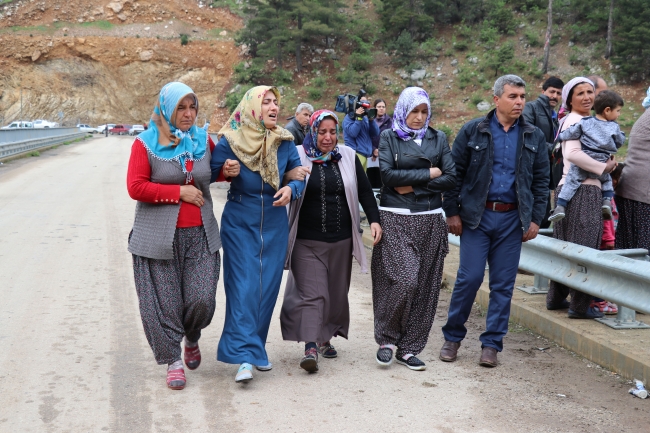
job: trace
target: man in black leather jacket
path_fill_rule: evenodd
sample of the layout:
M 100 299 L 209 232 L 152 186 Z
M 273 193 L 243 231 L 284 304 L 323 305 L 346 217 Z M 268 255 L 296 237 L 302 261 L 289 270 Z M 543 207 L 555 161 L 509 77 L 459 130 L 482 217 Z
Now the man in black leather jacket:
M 486 330 L 480 337 L 482 352 L 479 364 L 488 367 L 497 366 L 497 353 L 503 349 L 502 338 L 507 334 L 511 300 L 517 271 L 522 243 L 535 238 L 545 212 L 549 191 L 549 162 L 545 138 L 540 129 L 527 123 L 522 115 L 525 102 L 525 82 L 516 75 L 505 75 L 496 80 L 494 87 L 494 100 L 496 108 L 485 117 L 468 122 L 459 132 L 453 145 L 452 154 L 456 167 L 457 186 L 444 194 L 443 207 L 450 233 L 460 236 L 460 264 L 449 308 L 448 321 L 442 329 L 445 340 L 439 359 L 449 362 L 455 361 L 458 349 L 466 334 L 465 322 L 469 316 L 477 292 L 483 281 L 486 259 L 489 265 L 490 298 L 486 322 Z
M 558 128 L 558 117 L 555 108 L 559 103 L 561 99 L 561 94 L 564 84 L 562 80 L 556 77 L 549 77 L 542 86 L 543 92 L 537 100 L 526 103 L 524 109 L 523 116 L 527 123 L 537 126 L 544 134 L 549 154 L 549 162 Z M 547 209 L 540 228 L 547 228 L 551 225 L 548 219 L 551 209 L 549 200 L 547 205 Z M 553 181 L 551 177 L 549 184 L 549 189 L 554 189 Z

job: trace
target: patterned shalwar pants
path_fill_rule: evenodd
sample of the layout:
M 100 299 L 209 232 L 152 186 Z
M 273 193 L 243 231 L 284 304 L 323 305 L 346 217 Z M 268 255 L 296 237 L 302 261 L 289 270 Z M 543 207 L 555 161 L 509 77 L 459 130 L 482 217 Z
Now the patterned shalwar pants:
M 447 226 L 441 214 L 413 215 L 402 215 L 380 210 L 380 220 L 383 231 L 382 239 L 373 249 L 371 266 L 372 278 L 375 340 L 379 345 L 392 344 L 398 347 L 396 355 L 401 357 L 407 354 L 417 355 L 424 349 L 433 323 L 437 307 L 445 257 L 448 253 Z
M 201 330 L 209 325 L 214 314 L 216 303 L 216 292 L 220 271 L 220 251 L 210 254 L 207 239 L 203 226 L 185 228 L 177 228 L 173 241 L 174 258 L 170 260 L 159 260 L 133 255 L 133 263 L 136 288 L 139 300 L 140 313 L 146 337 L 158 364 L 170 364 L 181 359 L 181 341 L 185 335 L 190 342 L 197 342 L 201 335 Z

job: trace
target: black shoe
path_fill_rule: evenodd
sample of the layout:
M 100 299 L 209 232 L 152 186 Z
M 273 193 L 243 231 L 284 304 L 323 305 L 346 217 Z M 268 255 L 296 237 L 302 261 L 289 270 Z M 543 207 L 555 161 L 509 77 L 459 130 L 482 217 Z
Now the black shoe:
M 570 305 L 569 300 L 568 302 L 565 298 L 560 304 L 556 304 L 548 303 L 546 305 L 547 310 L 555 310 L 568 309 Z
M 403 365 L 407 366 L 410 370 L 421 371 L 426 369 L 425 363 L 417 358 L 416 356 L 412 356 L 407 359 L 404 359 L 396 355 L 396 362 Z
M 568 317 L 572 319 L 593 319 L 600 318 L 604 317 L 604 314 L 597 310 L 592 307 L 589 307 L 584 314 L 582 314 L 572 311 L 574 310 L 569 309 L 568 313 Z
M 392 363 L 393 359 L 393 350 L 389 347 L 380 347 L 377 352 L 376 357 L 376 359 L 377 363 L 383 366 L 388 366 Z

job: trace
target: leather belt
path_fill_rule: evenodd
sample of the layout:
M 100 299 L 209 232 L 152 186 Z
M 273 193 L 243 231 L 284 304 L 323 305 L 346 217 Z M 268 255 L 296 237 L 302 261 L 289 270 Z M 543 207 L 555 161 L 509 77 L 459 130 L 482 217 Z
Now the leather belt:
M 518 207 L 517 203 L 509 203 L 497 202 L 487 201 L 485 206 L 486 208 L 496 212 L 505 212 L 514 210 Z

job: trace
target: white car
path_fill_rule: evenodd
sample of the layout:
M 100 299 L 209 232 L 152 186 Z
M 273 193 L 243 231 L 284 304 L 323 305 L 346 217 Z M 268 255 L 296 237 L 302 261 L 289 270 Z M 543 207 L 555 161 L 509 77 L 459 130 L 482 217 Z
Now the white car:
M 50 122 L 46 120 L 41 119 L 37 119 L 33 121 L 34 127 L 34 128 L 38 129 L 51 128 L 59 127 L 59 124 L 55 122 Z
M 106 132 L 106 130 L 107 126 L 109 130 L 114 127 L 115 127 L 115 124 L 102 124 L 104 125 L 100 125 L 96 128 L 98 132 L 98 133 L 102 134 Z
M 132 135 L 137 135 L 145 130 L 143 125 L 133 125 L 129 130 L 129 135 L 134 136 Z
M 10 124 L 6 126 L 1 128 L 1 129 L 5 130 L 14 129 L 31 129 L 35 128 L 33 122 L 25 121 L 15 121 L 10 123 Z
M 80 132 L 93 133 L 98 133 L 100 132 L 99 128 L 91 127 L 90 125 L 84 124 L 79 124 L 75 126 L 78 128 L 79 128 Z

